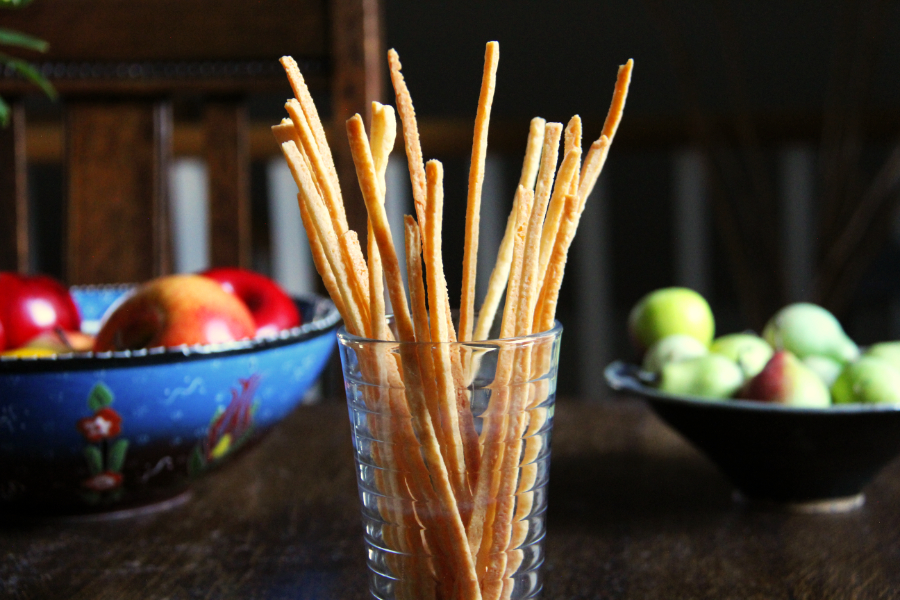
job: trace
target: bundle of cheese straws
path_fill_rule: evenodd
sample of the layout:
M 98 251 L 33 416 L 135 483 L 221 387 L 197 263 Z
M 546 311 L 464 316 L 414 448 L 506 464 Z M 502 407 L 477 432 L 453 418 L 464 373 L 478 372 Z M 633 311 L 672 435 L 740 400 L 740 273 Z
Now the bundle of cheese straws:
M 299 206 L 316 267 L 350 334 L 364 339 L 396 341 L 397 353 L 379 344 L 358 353 L 359 368 L 370 385 L 362 392 L 372 415 L 387 415 L 393 418 L 373 418 L 368 427 L 381 442 L 373 449 L 381 517 L 393 526 L 383 531 L 383 542 L 393 554 L 387 562 L 398 582 L 393 592 L 399 598 L 509 598 L 522 555 L 516 551 L 528 535 L 530 504 L 529 481 L 536 477 L 533 461 L 544 438 L 527 434 L 540 429 L 547 411 L 532 410 L 552 393 L 546 379 L 533 386 L 518 385 L 545 371 L 553 359 L 549 347 L 520 348 L 500 346 L 487 415 L 477 427 L 470 405 L 471 383 L 478 361 L 464 344 L 487 340 L 505 293 L 498 340 L 517 338 L 552 329 L 568 251 L 587 200 L 601 172 L 621 118 L 631 76 L 632 60 L 619 68 L 611 105 L 601 134 L 582 159 L 582 123 L 577 115 L 565 126 L 536 118 L 531 122 L 520 180 L 483 304 L 476 315 L 474 303 L 480 208 L 489 122 L 499 56 L 498 43 L 487 43 L 481 91 L 476 115 L 467 200 L 462 284 L 458 328 L 452 318 L 442 259 L 443 170 L 436 159 L 424 163 L 413 106 L 396 51 L 390 50 L 388 59 L 412 185 L 416 217 L 406 216 L 404 232 L 408 296 L 385 210 L 385 171 L 397 132 L 394 108 L 373 101 L 369 136 L 358 113 L 345 123 L 359 183 L 368 213 L 367 258 L 363 254 L 357 232 L 348 229 L 341 191 L 324 129 L 298 67 L 291 57 L 281 58 L 296 97 L 285 104 L 289 117 L 273 128 L 299 189 Z M 393 329 L 385 313 L 385 285 L 393 311 Z

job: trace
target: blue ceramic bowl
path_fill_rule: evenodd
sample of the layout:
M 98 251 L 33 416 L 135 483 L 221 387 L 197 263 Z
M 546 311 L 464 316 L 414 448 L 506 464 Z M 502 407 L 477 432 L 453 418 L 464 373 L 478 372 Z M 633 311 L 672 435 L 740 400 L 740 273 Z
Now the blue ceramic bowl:
M 837 512 L 862 506 L 864 488 L 886 464 L 900 454 L 900 405 L 876 405 L 850 404 L 818 409 L 800 408 L 747 400 L 714 400 L 665 394 L 645 384 L 638 366 L 615 362 L 606 367 L 605 378 L 613 390 L 643 397 L 660 417 L 706 455 L 732 483 L 744 499 L 805 512 Z
M 0 512 L 48 515 L 76 515 L 133 509 L 173 498 L 186 491 L 191 480 L 226 461 L 256 441 L 301 402 L 327 362 L 336 344 L 335 330 L 340 318 L 331 301 L 312 296 L 296 300 L 305 324 L 273 338 L 214 345 L 106 353 L 79 353 L 32 359 L 0 359 Z M 83 316 L 85 331 L 94 330 L 107 309 L 129 290 L 127 286 L 73 288 L 73 294 Z

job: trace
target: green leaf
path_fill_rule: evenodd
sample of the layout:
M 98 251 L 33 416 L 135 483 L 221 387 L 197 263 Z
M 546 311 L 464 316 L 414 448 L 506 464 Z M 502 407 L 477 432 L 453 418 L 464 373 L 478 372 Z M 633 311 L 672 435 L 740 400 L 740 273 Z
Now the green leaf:
M 88 398 L 88 407 L 95 412 L 113 403 L 114 396 L 110 389 L 104 384 L 102 382 L 98 382 L 92 389 Z
M 0 28 L 0 44 L 8 46 L 13 46 L 45 53 L 49 48 L 49 43 L 33 36 L 17 31 L 5 28 Z
M 16 8 L 24 6 L 31 3 L 32 0 L 0 0 L 0 6 L 7 8 Z
M 117 473 L 121 472 L 124 463 L 127 450 L 129 444 L 127 440 L 123 439 L 119 439 L 113 444 L 109 450 L 107 464 L 108 470 Z
M 0 97 L 0 126 L 5 127 L 9 124 L 10 114 L 10 108 L 8 104 Z
M 5 64 L 22 74 L 28 80 L 41 88 L 48 97 L 54 100 L 57 98 L 57 92 L 50 82 L 31 63 L 11 56 L 5 53 L 0 52 L 0 63 Z
M 103 472 L 103 458 L 99 449 L 95 446 L 87 446 L 84 450 L 84 455 L 87 461 L 90 474 L 93 476 Z

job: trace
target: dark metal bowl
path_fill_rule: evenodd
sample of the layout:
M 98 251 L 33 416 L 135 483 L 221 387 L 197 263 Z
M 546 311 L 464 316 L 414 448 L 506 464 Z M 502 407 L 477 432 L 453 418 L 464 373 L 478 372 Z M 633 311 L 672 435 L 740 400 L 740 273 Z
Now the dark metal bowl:
M 799 408 L 746 400 L 713 400 L 664 394 L 644 382 L 639 367 L 621 362 L 614 362 L 605 369 L 606 382 L 616 391 L 643 397 L 660 417 L 714 462 L 745 499 L 811 511 L 837 511 L 859 507 L 863 501 L 863 489 L 883 467 L 900 453 L 900 405 L 843 405 L 819 409 Z

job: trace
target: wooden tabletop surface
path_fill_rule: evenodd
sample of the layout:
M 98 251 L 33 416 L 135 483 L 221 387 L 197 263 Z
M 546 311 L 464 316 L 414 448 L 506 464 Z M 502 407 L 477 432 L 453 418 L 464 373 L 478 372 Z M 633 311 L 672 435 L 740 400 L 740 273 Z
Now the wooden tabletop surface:
M 559 404 L 553 438 L 544 599 L 630 598 L 801 599 L 896 598 L 900 593 L 900 461 L 893 462 L 867 489 L 867 501 L 862 509 L 844 515 L 802 515 L 753 509 L 732 501 L 731 488 L 709 462 L 664 426 L 641 401 L 624 399 L 590 404 L 562 400 Z M 20 599 L 68 598 L 76 599 L 367 599 L 367 580 L 347 412 L 341 403 L 301 408 L 261 443 L 229 467 L 197 483 L 189 501 L 168 510 L 122 519 L 91 522 L 6 522 L 0 525 L 0 597 Z

